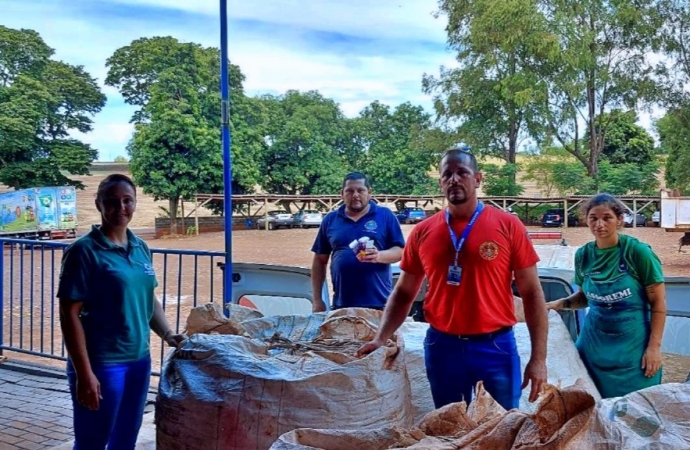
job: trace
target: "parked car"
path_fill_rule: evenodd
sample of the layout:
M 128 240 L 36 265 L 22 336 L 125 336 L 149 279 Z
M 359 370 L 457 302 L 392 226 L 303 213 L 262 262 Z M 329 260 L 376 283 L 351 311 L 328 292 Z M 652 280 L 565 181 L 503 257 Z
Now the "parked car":
M 655 226 L 659 226 L 660 224 L 660 211 L 656 210 L 652 215 L 652 217 L 651 219 Z
M 399 211 L 396 215 L 400 223 L 411 224 L 418 223 L 422 221 L 426 218 L 426 213 L 422 208 L 416 207 L 408 207 L 410 208 L 405 208 Z
M 633 214 L 630 212 L 625 212 L 623 216 L 624 226 L 627 227 L 633 227 Z M 635 217 L 636 217 L 635 221 L 637 227 L 642 227 L 646 226 L 646 217 L 642 214 L 638 213 Z
M 563 226 L 565 214 L 563 209 L 549 209 L 542 215 L 541 220 L 541 227 L 559 227 Z M 568 213 L 567 218 L 567 223 L 569 227 L 577 226 L 579 222 L 578 218 L 572 213 Z
M 305 228 L 314 227 L 318 228 L 322 222 L 323 216 L 321 212 L 314 210 L 302 210 L 294 215 L 294 227 Z
M 267 214 L 268 222 L 268 229 L 272 230 L 280 228 L 292 228 L 294 225 L 294 218 L 292 214 L 285 212 L 274 211 Z M 257 229 L 264 229 L 266 226 L 266 215 L 257 220 Z

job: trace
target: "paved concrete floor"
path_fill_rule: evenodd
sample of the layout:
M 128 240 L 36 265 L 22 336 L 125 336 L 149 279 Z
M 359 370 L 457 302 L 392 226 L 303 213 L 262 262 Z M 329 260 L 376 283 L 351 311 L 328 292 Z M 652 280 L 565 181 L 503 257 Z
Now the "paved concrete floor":
M 63 449 L 71 449 L 72 435 L 72 407 L 66 378 L 61 371 L 10 362 L 0 363 L 0 450 L 14 450 L 18 449 L 37 450 L 58 448 Z M 140 444 L 137 449 L 155 449 L 155 428 L 153 424 L 153 412 L 148 412 L 145 416 L 145 425 L 140 433 Z M 154 396 L 150 393 L 147 411 L 153 411 Z

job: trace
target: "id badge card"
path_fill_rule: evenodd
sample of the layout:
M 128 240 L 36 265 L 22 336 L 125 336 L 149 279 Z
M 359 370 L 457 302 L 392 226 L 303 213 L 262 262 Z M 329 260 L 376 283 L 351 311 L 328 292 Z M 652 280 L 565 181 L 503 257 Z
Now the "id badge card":
M 447 285 L 459 286 L 461 279 L 462 272 L 462 268 L 459 266 L 450 265 L 448 270 Z

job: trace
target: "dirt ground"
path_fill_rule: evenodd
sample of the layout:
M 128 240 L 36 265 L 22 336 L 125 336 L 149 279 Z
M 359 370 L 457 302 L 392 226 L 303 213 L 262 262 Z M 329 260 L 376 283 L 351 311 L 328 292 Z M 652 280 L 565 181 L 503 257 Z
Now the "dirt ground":
M 249 262 L 271 264 L 281 264 L 306 267 L 310 267 L 312 256 L 310 249 L 316 234 L 316 229 L 281 229 L 272 231 L 258 230 L 242 230 L 233 232 L 233 259 L 238 262 Z M 665 276 L 690 276 L 690 247 L 685 247 L 678 253 L 678 240 L 683 233 L 666 232 L 658 228 L 646 227 L 636 229 L 626 228 L 624 232 L 649 243 L 662 261 Z M 153 240 L 149 242 L 152 248 L 170 248 L 224 251 L 224 240 L 223 233 L 210 233 L 197 236 L 182 236 Z M 575 228 L 560 229 L 569 245 L 578 246 L 593 240 L 589 230 L 583 226 Z M 404 236 L 408 236 L 414 225 L 402 225 Z M 527 227 L 532 231 L 545 230 L 539 227 Z M 547 244 L 554 242 L 545 240 L 534 242 Z
M 316 235 L 317 229 L 298 229 L 286 230 L 282 229 L 272 231 L 254 230 L 233 231 L 233 260 L 237 262 L 247 262 L 310 267 L 312 256 L 310 249 Z M 624 232 L 637 237 L 643 241 L 649 243 L 662 261 L 664 272 L 667 276 L 690 276 L 690 250 L 686 247 L 682 252 L 678 253 L 678 240 L 681 234 L 666 232 L 658 228 L 649 227 L 633 229 L 628 227 Z M 171 237 L 150 241 L 150 247 L 158 248 L 195 249 L 213 251 L 224 251 L 224 233 L 211 233 L 195 237 Z M 675 355 L 664 355 L 664 382 L 684 382 L 690 371 L 690 357 Z M 581 246 L 592 239 L 589 229 L 582 227 L 562 229 L 564 237 L 569 245 Z M 414 225 L 402 225 L 403 231 L 407 238 Z M 528 227 L 533 231 L 544 230 L 538 227 Z M 551 243 L 549 240 L 542 243 Z
M 58 321 L 57 306 L 54 301 L 61 251 L 21 251 L 5 249 L 5 270 L 3 274 L 6 293 L 12 288 L 10 304 L 5 306 L 5 323 L 12 326 L 12 345 L 22 344 L 23 348 L 41 351 L 52 351 L 57 355 L 63 355 Z M 197 304 L 222 300 L 222 271 L 216 266 L 224 257 L 209 255 L 198 256 L 154 254 L 154 265 L 158 275 L 159 287 L 156 292 L 159 299 L 164 302 L 169 320 L 176 329 L 183 330 L 190 309 Z M 271 230 L 243 230 L 233 232 L 233 261 L 248 262 L 310 267 L 312 256 L 310 249 L 316 234 L 316 229 Z M 656 228 L 625 229 L 625 232 L 651 244 L 663 263 L 665 275 L 690 276 L 690 250 L 678 251 L 678 233 L 668 233 Z M 225 247 L 223 233 L 210 233 L 199 236 L 178 236 L 148 241 L 152 249 L 198 250 L 221 253 Z M 690 358 L 665 354 L 664 382 L 683 382 L 690 371 Z M 569 245 L 581 245 L 592 239 L 586 227 L 562 230 Z M 155 355 L 161 353 L 160 341 L 152 340 Z M 402 225 L 406 237 L 412 229 L 413 225 Z M 44 362 L 44 358 L 21 356 L 25 359 Z M 19 272 L 32 273 L 31 277 L 19 277 Z M 10 336 L 5 334 L 5 344 L 9 343 Z M 17 326 L 21 318 L 23 323 L 22 330 Z M 159 368 L 157 357 L 153 367 Z M 7 267 L 12 260 L 12 271 Z M 65 366 L 61 361 L 54 364 Z

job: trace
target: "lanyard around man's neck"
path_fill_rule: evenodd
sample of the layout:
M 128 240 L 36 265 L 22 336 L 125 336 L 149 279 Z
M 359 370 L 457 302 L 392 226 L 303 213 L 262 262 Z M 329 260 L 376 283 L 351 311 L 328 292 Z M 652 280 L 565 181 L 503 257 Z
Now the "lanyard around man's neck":
M 473 226 L 484 208 L 483 202 L 478 202 L 477 206 L 462 234 L 459 241 L 451 225 L 451 218 L 449 209 L 446 209 L 446 215 L 445 213 L 446 221 L 450 234 L 451 240 L 455 249 L 454 266 L 458 267 L 458 261 L 459 255 L 470 232 Z

